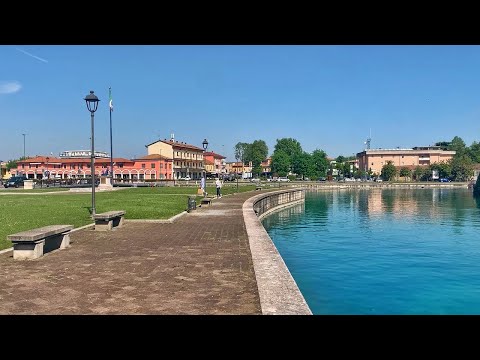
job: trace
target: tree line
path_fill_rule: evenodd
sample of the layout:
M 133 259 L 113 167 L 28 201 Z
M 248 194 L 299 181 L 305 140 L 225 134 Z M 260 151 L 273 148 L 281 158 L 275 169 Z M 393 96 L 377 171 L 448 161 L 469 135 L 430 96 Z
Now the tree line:
M 326 153 L 322 150 L 317 149 L 310 153 L 303 150 L 300 143 L 296 139 L 290 138 L 277 139 L 272 156 L 271 167 L 272 173 L 278 176 L 286 176 L 291 173 L 303 178 L 307 177 L 313 180 L 325 176 L 329 168 L 329 164 Z M 251 161 L 253 167 L 252 172 L 254 176 L 259 176 L 262 172 L 261 162 L 267 158 L 268 154 L 268 148 L 264 140 L 255 140 L 252 144 L 240 142 L 235 145 L 235 157 L 237 161 L 247 162 Z

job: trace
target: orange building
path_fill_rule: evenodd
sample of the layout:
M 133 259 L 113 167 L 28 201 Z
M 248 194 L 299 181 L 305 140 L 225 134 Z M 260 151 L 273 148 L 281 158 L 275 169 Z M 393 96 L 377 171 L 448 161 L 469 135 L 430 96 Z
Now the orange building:
M 428 166 L 434 163 L 438 163 L 447 161 L 453 158 L 455 151 L 449 151 L 443 150 L 438 146 L 429 146 L 427 147 L 417 147 L 406 149 L 367 149 L 357 154 L 358 163 L 359 169 L 367 172 L 371 170 L 373 174 L 380 174 L 383 166 L 390 160 L 397 168 L 405 167 L 410 168 L 418 166 Z
M 175 141 L 173 137 L 169 140 L 159 140 L 145 146 L 149 155 L 156 154 L 172 160 L 172 173 L 173 179 L 178 179 L 189 176 L 193 179 L 200 179 L 205 169 L 204 166 L 204 150 L 196 146 L 188 144 L 184 142 Z

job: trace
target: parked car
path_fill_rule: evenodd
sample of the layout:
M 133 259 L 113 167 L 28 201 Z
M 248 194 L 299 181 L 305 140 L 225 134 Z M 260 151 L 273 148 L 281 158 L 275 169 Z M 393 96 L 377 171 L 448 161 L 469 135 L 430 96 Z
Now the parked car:
M 12 177 L 7 180 L 4 185 L 5 188 L 12 187 L 13 187 L 17 188 L 24 185 L 24 180 L 28 180 L 27 179 L 26 177 L 18 176 L 14 176 L 16 177 Z
M 180 180 L 187 180 L 187 181 L 192 179 L 189 177 L 191 176 L 187 176 L 185 177 L 181 177 Z
M 287 177 L 278 177 L 277 181 L 282 182 L 290 182 L 290 179 Z
M 447 178 L 441 178 L 440 177 L 439 182 L 449 182 L 451 181 Z

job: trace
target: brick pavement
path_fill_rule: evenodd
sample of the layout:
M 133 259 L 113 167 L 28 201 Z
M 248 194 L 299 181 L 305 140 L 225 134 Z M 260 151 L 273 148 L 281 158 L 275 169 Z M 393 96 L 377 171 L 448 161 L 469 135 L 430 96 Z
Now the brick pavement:
M 169 224 L 127 222 L 125 226 L 110 232 L 96 232 L 92 230 L 82 230 L 71 234 L 71 248 L 50 252 L 38 260 L 24 261 L 14 261 L 11 252 L 0 254 L 0 314 L 260 314 L 261 310 L 251 255 L 242 213 L 242 203 L 256 193 L 248 192 L 215 200 L 211 206 L 205 206 L 190 213 Z

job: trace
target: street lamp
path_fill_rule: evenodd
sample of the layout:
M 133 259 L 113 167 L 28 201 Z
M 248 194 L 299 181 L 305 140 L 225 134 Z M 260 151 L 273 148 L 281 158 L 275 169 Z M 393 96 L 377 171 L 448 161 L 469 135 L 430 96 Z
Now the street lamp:
M 205 154 L 207 150 L 208 146 L 208 142 L 207 139 L 204 139 L 204 141 L 202 143 L 204 151 L 204 187 L 204 197 L 208 196 L 207 195 L 206 188 L 207 184 L 206 169 L 206 161 Z
M 84 100 L 85 100 L 87 107 L 91 114 L 91 166 L 92 188 L 92 209 L 91 211 L 92 217 L 96 215 L 95 204 L 95 181 L 94 158 L 94 114 L 98 107 L 98 102 L 100 101 L 96 95 L 94 95 L 94 91 L 90 91 L 90 94 L 86 96 Z
M 236 165 L 235 163 L 236 167 L 235 171 L 236 183 L 236 190 L 238 194 L 238 187 L 239 189 L 238 180 L 238 167 L 237 169 L 238 165 L 239 157 L 240 156 L 236 155 Z
M 25 133 L 21 134 L 23 135 L 23 158 L 25 161 L 25 155 L 26 157 L 25 150 L 25 138 L 26 134 Z

